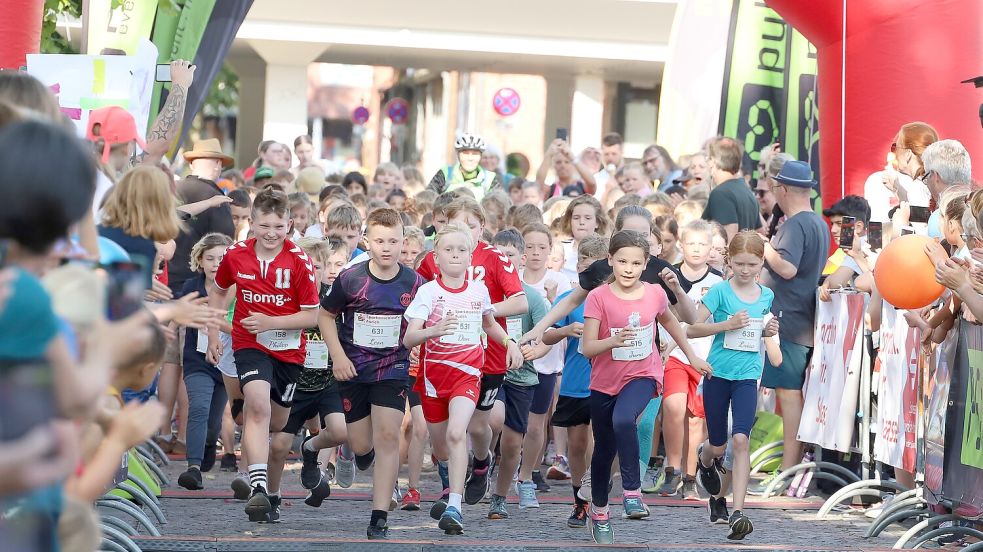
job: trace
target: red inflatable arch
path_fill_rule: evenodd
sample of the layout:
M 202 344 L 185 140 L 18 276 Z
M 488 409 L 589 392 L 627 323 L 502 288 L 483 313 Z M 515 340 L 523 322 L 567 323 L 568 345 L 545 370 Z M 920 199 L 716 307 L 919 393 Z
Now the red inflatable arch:
M 816 45 L 818 56 L 821 186 L 824 206 L 829 206 L 845 194 L 862 194 L 866 176 L 882 168 L 891 142 L 903 122 L 924 121 L 933 125 L 942 137 L 961 141 L 975 159 L 974 174 L 979 174 L 983 159 L 983 131 L 979 113 L 983 90 L 959 82 L 983 74 L 983 2 L 972 0 L 767 0 L 767 4 Z
M 35 53 L 39 52 L 43 8 L 44 0 L 0 0 L 0 33 L 0 65 L 0 69 L 17 69 L 26 64 L 25 54 L 30 53 Z

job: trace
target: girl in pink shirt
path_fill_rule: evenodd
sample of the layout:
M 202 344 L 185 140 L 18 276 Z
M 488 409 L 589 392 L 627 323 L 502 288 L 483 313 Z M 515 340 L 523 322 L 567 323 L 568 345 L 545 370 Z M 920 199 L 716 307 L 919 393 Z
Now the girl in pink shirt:
M 586 300 L 584 314 L 583 353 L 592 362 L 590 408 L 595 447 L 591 465 L 593 495 L 590 514 L 592 536 L 598 544 L 613 544 L 613 531 L 610 524 L 607 492 L 614 456 L 619 456 L 624 494 L 624 516 L 634 520 L 650 515 L 642 501 L 636 420 L 652 398 L 657 396 L 663 375 L 663 367 L 655 342 L 655 324 L 660 323 L 672 337 L 697 372 L 710 373 L 709 365 L 693 353 L 688 344 L 685 332 L 668 308 L 668 299 L 661 287 L 639 281 L 649 257 L 649 243 L 641 233 L 621 230 L 612 236 L 609 248 L 609 262 L 613 270 L 612 281 L 591 291 Z

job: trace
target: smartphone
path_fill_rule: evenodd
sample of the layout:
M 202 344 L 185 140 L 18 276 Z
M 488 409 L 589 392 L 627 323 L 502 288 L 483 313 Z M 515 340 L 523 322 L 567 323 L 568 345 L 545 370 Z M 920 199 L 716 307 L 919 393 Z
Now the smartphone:
M 127 317 L 142 308 L 144 295 L 147 289 L 147 284 L 152 276 L 150 269 L 150 263 L 140 258 L 135 257 L 133 261 L 112 263 L 104 267 L 108 277 L 107 308 L 107 316 L 109 320 L 119 320 Z
M 882 222 L 875 222 L 871 221 L 868 226 L 867 240 L 872 251 L 877 251 L 883 249 L 882 236 Z
M 855 217 L 847 216 L 843 216 L 842 218 L 839 242 L 839 248 L 847 250 L 852 249 L 854 242 L 856 218 Z
M 558 139 L 566 141 L 568 140 L 568 129 L 564 128 L 557 128 L 556 131 L 556 139 Z
M 930 216 L 930 212 L 928 207 L 911 206 L 909 207 L 910 211 L 909 222 L 916 223 L 928 223 Z
M 915 234 L 915 232 L 914 228 L 908 227 L 903 227 L 901 230 L 901 234 L 902 236 L 906 235 Z
M 156 82 L 170 82 L 172 81 L 170 64 L 158 64 L 156 67 Z

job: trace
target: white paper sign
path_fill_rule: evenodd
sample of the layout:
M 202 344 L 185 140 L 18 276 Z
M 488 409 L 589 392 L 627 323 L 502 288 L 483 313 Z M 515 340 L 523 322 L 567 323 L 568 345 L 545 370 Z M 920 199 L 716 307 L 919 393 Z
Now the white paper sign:
M 648 357 L 653 352 L 654 338 L 654 324 L 652 322 L 644 327 L 636 329 L 636 337 L 623 346 L 612 349 L 612 359 L 618 361 L 631 361 L 642 360 Z M 614 336 L 620 334 L 623 328 L 612 328 L 610 333 Z
M 448 344 L 475 345 L 480 343 L 480 336 L 482 329 L 482 313 L 476 310 L 461 310 L 453 312 L 457 319 L 457 326 L 453 333 L 441 337 L 439 342 Z
M 277 351 L 294 350 L 300 348 L 300 330 L 268 330 L 257 334 L 257 343 L 271 351 Z
M 509 336 L 518 341 L 523 334 L 522 327 L 522 321 L 521 316 L 514 316 L 506 319 L 507 332 Z
M 208 348 L 208 337 L 206 332 L 199 330 L 197 333 L 196 351 L 203 354 L 207 354 Z
M 398 315 L 376 315 L 360 313 L 355 313 L 353 340 L 355 345 L 377 349 L 398 347 L 399 339 L 402 317 Z
M 328 353 L 328 349 L 325 342 L 316 340 L 309 339 L 307 342 L 304 368 L 314 370 L 327 370 L 329 357 Z

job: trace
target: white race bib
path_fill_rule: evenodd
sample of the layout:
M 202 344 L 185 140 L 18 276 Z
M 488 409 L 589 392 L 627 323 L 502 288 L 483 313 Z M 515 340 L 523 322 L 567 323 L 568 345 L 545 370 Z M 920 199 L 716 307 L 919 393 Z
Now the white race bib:
M 636 329 L 636 337 L 624 346 L 612 349 L 612 359 L 618 361 L 633 361 L 642 360 L 648 357 L 653 352 L 654 332 L 654 324 L 650 323 L 644 327 Z M 624 328 L 611 328 L 611 335 L 618 335 Z
M 466 345 L 476 345 L 481 342 L 482 324 L 482 313 L 476 310 L 454 311 L 457 321 L 457 327 L 453 333 L 443 336 L 439 339 L 440 343 Z
M 508 335 L 517 341 L 520 339 L 523 334 L 522 321 L 521 316 L 506 318 L 506 327 Z
M 329 357 L 326 343 L 322 341 L 318 341 L 309 339 L 307 342 L 306 353 L 304 368 L 314 370 L 327 370 Z
M 208 348 L 208 337 L 206 332 L 199 330 L 197 333 L 196 351 L 203 354 L 207 354 Z
M 764 318 L 751 318 L 748 326 L 737 330 L 733 330 L 725 332 L 724 339 L 724 349 L 748 352 L 759 352 L 764 328 Z
M 298 349 L 300 345 L 301 330 L 268 330 L 257 334 L 257 343 L 271 351 L 281 351 Z
M 354 344 L 363 347 L 380 349 L 398 347 L 399 340 L 402 317 L 398 315 L 374 315 L 355 312 L 355 316 L 353 338 Z

